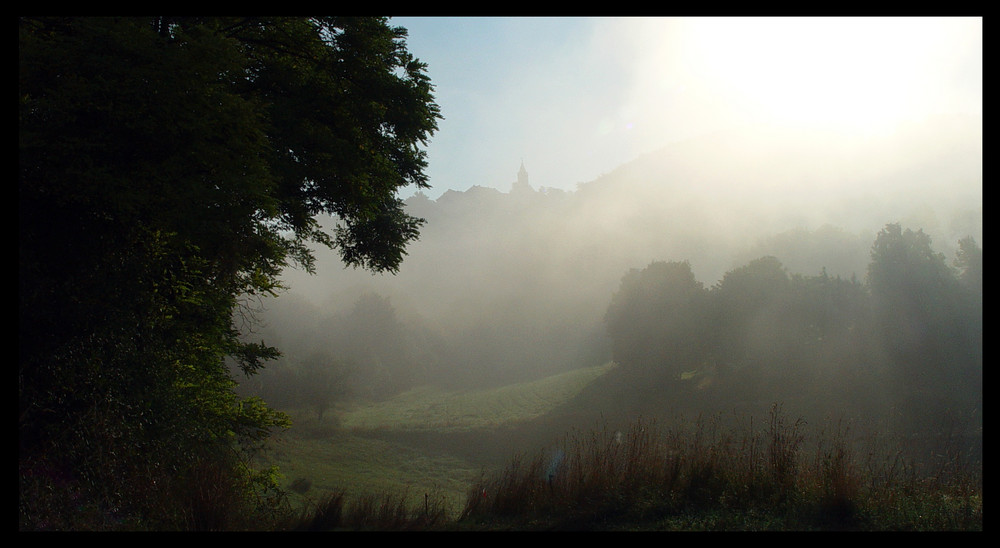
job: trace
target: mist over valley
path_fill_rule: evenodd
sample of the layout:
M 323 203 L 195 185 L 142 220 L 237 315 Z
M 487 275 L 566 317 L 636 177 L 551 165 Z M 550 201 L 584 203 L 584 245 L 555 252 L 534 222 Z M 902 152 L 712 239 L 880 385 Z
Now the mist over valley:
M 447 191 L 435 201 L 420 192 L 406 200 L 407 212 L 428 220 L 397 274 L 375 275 L 341 266 L 334 254 L 318 253 L 318 275 L 291 270 L 286 273 L 287 292 L 265 303 L 263 337 L 281 348 L 288 362 L 317 351 L 335 359 L 345 353 L 334 341 L 356 328 L 342 324 L 365 294 L 381 297 L 393 315 L 426 354 L 414 366 L 427 382 L 486 385 L 535 379 L 571 369 L 602 364 L 611 358 L 603 316 L 625 273 L 657 261 L 688 261 L 697 279 L 710 288 L 729 271 L 763 256 L 775 256 L 790 273 L 814 276 L 821 274 L 864 282 L 876 233 L 889 222 L 928 233 L 936 250 L 953 259 L 958 239 L 969 236 L 982 243 L 982 168 L 981 127 L 970 120 L 950 118 L 916 123 L 892 135 L 859 137 L 820 131 L 761 127 L 712 135 L 664 147 L 583 184 L 574 192 L 545 188 L 545 182 L 530 179 L 530 161 L 524 162 L 527 185 L 504 192 L 476 183 L 464 191 Z

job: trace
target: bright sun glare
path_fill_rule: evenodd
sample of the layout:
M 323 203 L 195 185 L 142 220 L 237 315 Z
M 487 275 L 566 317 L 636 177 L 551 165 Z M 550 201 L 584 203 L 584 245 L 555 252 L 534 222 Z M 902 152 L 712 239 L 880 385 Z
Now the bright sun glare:
M 934 81 L 930 81 L 929 68 L 940 68 L 942 53 L 935 45 L 939 34 L 933 21 L 919 18 L 875 18 L 861 19 L 839 18 L 711 18 L 693 22 L 690 46 L 691 64 L 705 83 L 725 89 L 727 97 L 748 116 L 780 122 L 848 126 L 854 129 L 876 130 L 890 126 L 911 116 L 933 100 Z

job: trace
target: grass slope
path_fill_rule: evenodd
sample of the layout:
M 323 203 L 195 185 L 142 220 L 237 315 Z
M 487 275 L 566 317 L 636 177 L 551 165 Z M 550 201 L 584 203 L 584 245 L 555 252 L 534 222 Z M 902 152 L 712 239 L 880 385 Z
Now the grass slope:
M 293 427 L 277 438 L 270 463 L 277 465 L 283 477 L 282 488 L 287 489 L 292 507 L 307 510 L 331 494 L 342 492 L 349 498 L 403 493 L 412 505 L 422 504 L 427 496 L 456 514 L 462 509 L 468 489 L 488 471 L 484 466 L 448 451 L 446 443 L 435 449 L 429 444 L 417 444 L 379 439 L 371 434 L 406 432 L 439 436 L 460 435 L 481 430 L 488 433 L 494 428 L 525 423 L 568 401 L 591 382 L 611 369 L 610 364 L 568 372 L 544 379 L 486 390 L 464 391 L 446 391 L 431 387 L 418 387 L 385 401 L 353 404 L 320 421 L 310 409 L 286 410 L 293 419 Z
M 380 429 L 449 431 L 488 428 L 525 422 L 537 418 L 569 400 L 595 379 L 609 371 L 614 366 L 606 364 L 601 366 L 575 370 L 531 382 L 520 383 L 487 390 L 452 392 L 430 387 L 419 387 L 401 394 L 385 402 L 365 403 L 346 410 L 340 415 L 341 427 L 351 430 L 376 430 Z

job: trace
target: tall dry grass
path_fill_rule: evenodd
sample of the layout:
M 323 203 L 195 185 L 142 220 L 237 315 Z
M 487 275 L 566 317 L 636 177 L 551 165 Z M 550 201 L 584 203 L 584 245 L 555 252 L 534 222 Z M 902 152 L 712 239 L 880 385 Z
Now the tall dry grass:
M 407 493 L 396 494 L 392 493 L 366 494 L 350 497 L 343 490 L 330 495 L 303 511 L 302 515 L 283 523 L 282 529 L 301 531 L 334 531 L 339 530 L 362 531 L 413 531 L 441 529 L 450 522 L 450 515 L 441 497 L 425 494 L 422 505 L 413 505 Z
M 790 420 L 776 404 L 765 419 L 741 418 L 726 422 L 720 416 L 706 417 L 664 428 L 652 420 L 639 420 L 623 429 L 602 428 L 568 434 L 555 449 L 531 457 L 517 455 L 501 473 L 481 478 L 471 489 L 459 522 L 486 527 L 573 529 L 637 528 L 778 529 L 981 529 L 981 467 L 930 475 L 919 473 L 919 466 L 888 445 L 884 435 L 866 439 L 855 434 L 849 424 L 831 423 L 811 438 L 802 419 Z

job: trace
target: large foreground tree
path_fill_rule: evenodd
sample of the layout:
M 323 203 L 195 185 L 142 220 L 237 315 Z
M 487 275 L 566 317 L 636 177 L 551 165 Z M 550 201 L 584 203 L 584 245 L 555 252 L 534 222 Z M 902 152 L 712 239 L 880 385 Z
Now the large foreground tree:
M 22 18 L 19 22 L 19 523 L 22 528 L 111 527 L 225 527 L 238 513 L 220 500 L 204 501 L 206 476 L 250 493 L 245 455 L 284 419 L 259 402 L 236 397 L 228 359 L 250 375 L 278 351 L 240 335 L 246 297 L 278 290 L 281 269 L 293 264 L 312 270 L 311 242 L 335 248 L 347 265 L 395 273 L 423 221 L 406 214 L 396 191 L 408 185 L 426 187 L 424 146 L 440 116 L 424 66 L 406 51 L 404 29 L 392 27 L 385 18 L 130 18 Z M 332 233 L 323 232 L 316 218 L 330 214 L 337 221 Z

